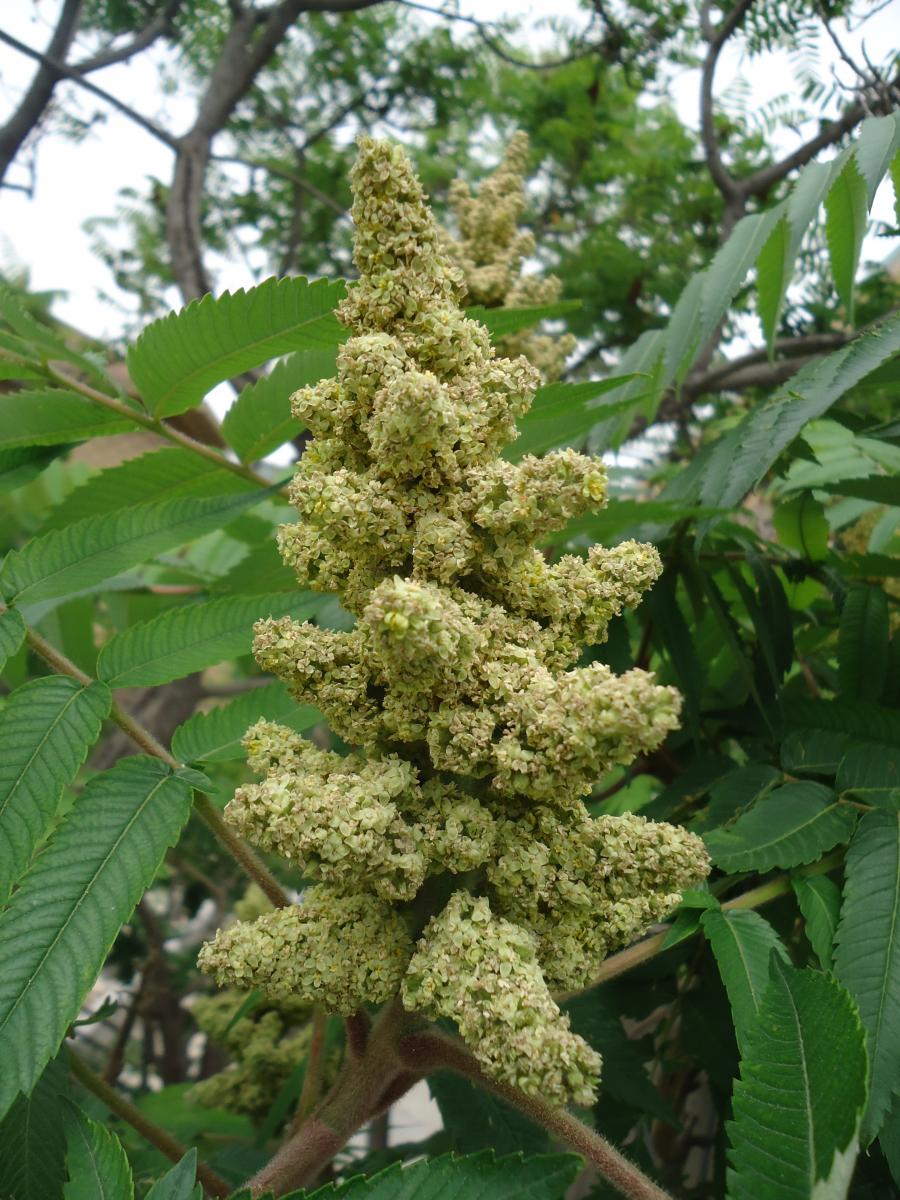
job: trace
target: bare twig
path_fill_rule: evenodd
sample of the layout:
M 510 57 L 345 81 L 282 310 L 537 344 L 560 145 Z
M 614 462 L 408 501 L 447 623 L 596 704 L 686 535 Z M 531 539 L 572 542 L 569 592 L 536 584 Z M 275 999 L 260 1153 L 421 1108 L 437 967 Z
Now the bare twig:
M 174 278 L 186 301 L 211 291 L 211 282 L 203 262 L 202 213 L 205 173 L 211 156 L 213 138 L 223 129 L 240 100 L 252 87 L 259 72 L 273 55 L 292 24 L 304 12 L 348 12 L 372 6 L 384 0 L 282 0 L 278 4 L 260 10 L 233 8 L 231 25 L 200 102 L 193 126 L 178 142 L 175 167 L 166 210 L 166 236 Z
M 708 46 L 701 73 L 700 109 L 701 134 L 708 168 L 713 179 L 726 202 L 726 215 L 734 209 L 737 214 L 732 219 L 727 231 L 723 231 L 723 240 L 735 222 L 742 209 L 740 188 L 725 166 L 719 147 L 715 129 L 714 106 L 714 80 L 720 54 L 727 41 L 738 28 L 752 5 L 753 0 L 739 0 L 717 28 L 713 26 L 711 16 L 712 0 L 704 0 L 700 16 L 702 34 Z
M 27 56 L 39 61 L 49 72 L 55 83 L 60 79 L 68 80 L 111 106 L 163 143 L 173 149 L 177 147 L 178 141 L 174 136 L 133 108 L 110 93 L 87 80 L 78 69 L 68 66 L 51 55 L 42 53 L 33 49 L 0 28 L 0 40 Z M 5 169 L 2 157 L 0 157 L 0 169 Z M 28 130 L 34 126 L 34 120 Z
M 28 136 L 40 121 L 49 103 L 61 73 L 55 63 L 64 60 L 75 33 L 83 0 L 65 0 L 57 23 L 45 54 L 33 53 L 40 65 L 30 85 L 15 111 L 0 131 L 0 182 Z M 0 31 L 3 40 L 19 49 L 23 49 L 23 45 Z
M 74 69 L 81 74 L 86 74 L 128 61 L 137 54 L 148 48 L 161 37 L 171 35 L 174 29 L 174 21 L 183 0 L 169 0 L 162 10 L 140 31 L 127 42 L 119 46 L 110 46 L 74 64 Z

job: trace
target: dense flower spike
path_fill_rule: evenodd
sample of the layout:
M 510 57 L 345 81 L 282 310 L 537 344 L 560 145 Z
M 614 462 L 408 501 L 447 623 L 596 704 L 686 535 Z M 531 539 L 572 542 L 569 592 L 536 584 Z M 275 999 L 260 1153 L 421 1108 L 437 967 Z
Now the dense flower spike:
M 535 250 L 534 235 L 517 227 L 526 206 L 524 180 L 529 150 L 528 135 L 520 131 L 514 135 L 498 169 L 481 184 L 474 196 L 465 182 L 456 180 L 451 184 L 450 199 L 460 236 L 458 240 L 445 233 L 448 252 L 462 272 L 468 303 L 490 307 L 522 307 L 552 304 L 560 298 L 563 283 L 555 276 L 523 272 L 523 263 Z M 558 379 L 577 340 L 571 335 L 555 337 L 530 329 L 502 339 L 500 345 L 502 352 L 511 356 L 522 354 L 539 369 L 546 382 Z
M 357 622 L 350 631 L 325 630 L 284 617 L 259 622 L 253 649 L 261 666 L 281 676 L 299 701 L 316 705 L 354 752 L 342 757 L 264 720 L 246 735 L 249 762 L 262 781 L 239 788 L 226 815 L 249 841 L 294 861 L 314 884 L 299 905 L 226 928 L 201 954 L 201 964 L 223 982 L 317 1003 L 342 1014 L 402 992 L 406 1007 L 427 1017 L 451 1017 L 488 1072 L 533 1094 L 589 1104 L 596 1086 L 600 1058 L 570 1030 L 549 989 L 584 987 L 607 952 L 640 934 L 709 869 L 702 842 L 681 829 L 629 816 L 591 818 L 582 800 L 605 770 L 658 746 L 677 722 L 679 695 L 639 669 L 617 677 L 605 664 L 578 665 L 584 644 L 605 641 L 608 621 L 638 603 L 661 569 L 655 549 L 631 542 L 548 563 L 534 541 L 606 502 L 606 476 L 601 460 L 566 450 L 512 465 L 498 457 L 539 381 L 527 359 L 498 358 L 484 329 L 461 313 L 462 283 L 403 151 L 364 137 L 353 176 L 359 276 L 338 312 L 352 334 L 339 356 L 337 377 L 297 393 L 292 404 L 314 435 L 297 467 L 291 495 L 301 521 L 281 530 L 281 550 L 304 587 L 335 591 Z M 471 208 L 470 239 L 514 236 L 515 188 L 493 226 Z
M 258 1003 L 245 1015 L 235 1020 L 248 1000 L 248 994 L 234 989 L 227 989 L 215 995 L 200 997 L 190 1010 L 200 1029 L 213 1041 L 222 1046 L 234 1060 L 229 1066 L 195 1084 L 187 1094 L 188 1101 L 203 1107 L 213 1107 L 247 1115 L 256 1120 L 262 1120 L 272 1108 L 273 1098 L 277 1096 L 297 1066 L 307 1056 L 311 1035 L 309 1005 L 292 999 L 277 1005 Z
M 431 1016 L 452 1018 L 486 1070 L 497 1079 L 561 1105 L 570 1099 L 587 1106 L 594 1102 L 601 1057 L 569 1029 L 569 1022 L 553 1001 L 536 956 L 536 940 L 525 928 L 493 915 L 487 899 L 461 891 L 454 894 L 442 912 L 428 924 L 404 979 L 402 996 L 407 1007 Z

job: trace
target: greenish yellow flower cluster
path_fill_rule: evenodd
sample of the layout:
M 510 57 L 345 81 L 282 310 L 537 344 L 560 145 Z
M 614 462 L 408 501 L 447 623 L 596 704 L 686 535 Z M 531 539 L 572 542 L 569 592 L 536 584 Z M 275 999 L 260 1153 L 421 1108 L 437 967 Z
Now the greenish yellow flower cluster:
M 309 1003 L 292 999 L 276 1006 L 266 1003 L 258 1006 L 235 1022 L 235 1017 L 248 995 L 236 989 L 227 989 L 217 994 L 199 998 L 190 1010 L 198 1026 L 212 1041 L 222 1046 L 234 1060 L 227 1068 L 195 1084 L 186 1095 L 189 1101 L 202 1107 L 215 1107 L 246 1115 L 257 1121 L 264 1118 L 292 1072 L 308 1053 L 311 1032 L 307 1022 L 310 1012 Z
M 528 161 L 529 141 L 527 134 L 520 131 L 513 136 L 501 164 L 473 195 L 465 182 L 456 179 L 451 185 L 449 197 L 460 235 L 458 241 L 447 235 L 446 245 L 452 259 L 463 272 L 468 303 L 491 307 L 521 307 L 552 304 L 560 298 L 562 283 L 556 276 L 522 272 L 523 261 L 535 252 L 535 242 L 532 233 L 518 229 L 518 223 L 526 207 L 524 179 Z M 499 349 L 510 357 L 521 354 L 539 369 L 546 382 L 558 379 L 577 340 L 571 335 L 555 337 L 531 329 L 501 339 Z
M 548 563 L 534 540 L 607 502 L 602 461 L 567 450 L 512 465 L 498 456 L 533 397 L 539 374 L 525 359 L 498 358 L 484 329 L 461 312 L 462 287 L 407 158 L 398 147 L 365 138 L 353 172 L 359 277 L 338 312 L 352 334 L 339 355 L 337 377 L 296 393 L 293 407 L 314 435 L 298 465 L 291 496 L 302 520 L 281 530 L 281 550 L 304 586 L 336 592 L 357 620 L 352 631 L 326 630 L 285 617 L 257 624 L 254 650 L 261 665 L 281 677 L 299 701 L 316 705 L 354 752 L 342 758 L 264 720 L 246 735 L 250 764 L 262 781 L 239 789 L 225 814 L 244 837 L 295 862 L 314 883 L 298 905 L 230 926 L 202 951 L 201 964 L 222 982 L 318 1003 L 345 1015 L 400 993 L 409 1011 L 453 1019 L 488 1073 L 555 1102 L 590 1101 L 600 1069 L 596 1052 L 572 1033 L 549 991 L 587 986 L 606 953 L 639 935 L 709 869 L 701 840 L 682 830 L 632 816 L 591 818 L 583 799 L 606 769 L 657 747 L 677 723 L 679 696 L 641 669 L 617 676 L 605 665 L 576 666 L 585 643 L 603 642 L 610 619 L 637 603 L 661 570 L 655 549 L 632 542 Z

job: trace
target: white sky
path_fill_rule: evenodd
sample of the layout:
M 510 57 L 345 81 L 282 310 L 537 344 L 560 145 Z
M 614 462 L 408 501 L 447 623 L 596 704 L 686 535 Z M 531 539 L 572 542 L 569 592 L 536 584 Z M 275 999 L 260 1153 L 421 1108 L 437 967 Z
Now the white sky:
M 172 153 L 151 135 L 72 85 L 62 85 L 58 93 L 67 107 L 77 100 L 79 115 L 103 114 L 83 142 L 73 143 L 60 136 L 49 136 L 39 147 L 35 196 L 0 189 L 0 269 L 19 264 L 28 267 L 32 288 L 66 292 L 55 308 L 60 317 L 94 336 L 111 337 L 122 331 L 123 312 L 99 297 L 102 291 L 117 296 L 127 308 L 129 299 L 117 290 L 109 271 L 92 252 L 83 226 L 87 218 L 114 214 L 120 189 L 127 186 L 142 190 L 148 177 L 170 178 Z M 155 50 L 123 65 L 92 74 L 90 80 L 179 133 L 193 113 L 190 97 L 162 95 L 156 70 L 163 53 Z M 727 46 L 717 78 L 717 94 L 727 93 L 741 75 L 749 83 L 757 106 L 793 88 L 793 72 L 788 56 L 780 54 L 749 62 Z M 524 17 L 528 31 L 523 45 L 547 38 L 546 20 L 563 17 L 583 25 L 587 19 L 575 0 L 460 0 L 460 11 L 476 13 L 482 21 L 506 15 Z M 1 22 L 6 31 L 35 48 L 46 46 L 61 0 L 3 0 Z M 0 43 L 0 123 L 5 120 L 33 73 L 35 63 Z M 900 0 L 895 0 L 867 24 L 862 34 L 875 61 L 900 40 Z M 671 91 L 682 120 L 697 126 L 698 72 L 684 68 L 672 78 Z M 239 287 L 249 282 L 243 262 L 221 260 L 214 263 L 218 289 Z M 827 80 L 833 66 L 846 82 L 849 72 L 824 34 L 820 45 L 821 73 Z M 897 246 L 897 241 L 869 240 L 864 250 L 870 258 L 882 259 Z M 889 221 L 892 201 L 889 189 L 882 187 L 873 213 Z M 803 137 L 803 130 L 784 134 L 778 150 L 787 151 Z M 14 166 L 8 178 L 17 182 L 28 182 L 24 169 Z M 858 55 L 860 36 L 847 34 L 847 46 Z M 845 35 L 843 24 L 834 27 Z

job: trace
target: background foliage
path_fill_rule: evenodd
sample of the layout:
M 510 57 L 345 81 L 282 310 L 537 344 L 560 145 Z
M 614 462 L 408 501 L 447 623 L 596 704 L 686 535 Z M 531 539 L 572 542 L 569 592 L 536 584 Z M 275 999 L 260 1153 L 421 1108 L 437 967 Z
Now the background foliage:
M 568 309 L 480 312 L 496 337 L 550 318 L 580 339 L 564 379 L 541 389 L 511 455 L 571 445 L 611 451 L 611 504 L 546 545 L 551 556 L 635 536 L 660 546 L 666 573 L 638 612 L 616 620 L 592 656 L 616 668 L 648 667 L 685 696 L 683 727 L 657 752 L 598 781 L 591 808 L 681 822 L 704 836 L 717 869 L 651 937 L 608 960 L 595 988 L 566 1002 L 574 1027 L 604 1054 L 603 1094 L 594 1112 L 582 1115 L 678 1197 L 790 1200 L 892 1197 L 900 1185 L 900 665 L 898 518 L 900 332 L 895 275 L 859 262 L 876 188 L 900 170 L 895 61 L 858 64 L 831 120 L 813 34 L 848 13 L 844 4 L 600 5 L 529 59 L 511 29 L 452 17 L 434 29 L 411 6 L 105 2 L 66 3 L 28 95 L 0 132 L 0 177 L 27 169 L 40 127 L 82 134 L 74 102 L 59 103 L 61 64 L 81 80 L 164 41 L 169 82 L 197 97 L 193 128 L 177 137 L 140 112 L 173 151 L 173 175 L 127 197 L 128 243 L 109 241 L 98 217 L 96 243 L 150 322 L 126 347 L 103 346 L 53 320 L 46 300 L 12 277 L 0 289 L 1 654 L 5 689 L 0 730 L 0 1197 L 30 1200 L 224 1195 L 270 1158 L 291 1121 L 303 1116 L 346 1047 L 339 1021 L 321 1023 L 276 1081 L 262 1116 L 192 1103 L 190 1087 L 240 1058 L 233 1032 L 268 1016 L 259 996 L 239 997 L 218 1041 L 195 1018 L 197 945 L 237 906 L 258 904 L 219 811 L 246 773 L 240 735 L 261 714 L 325 738 L 316 710 L 299 708 L 249 658 L 252 620 L 285 612 L 339 628 L 349 619 L 329 597 L 299 592 L 275 551 L 274 528 L 288 519 L 284 464 L 304 446 L 286 401 L 292 389 L 330 374 L 343 332 L 331 313 L 350 272 L 347 173 L 356 130 L 385 131 L 409 144 L 439 208 L 455 173 L 477 181 L 516 127 L 530 133 L 534 174 L 528 219 L 543 261 L 563 277 Z M 377 1121 L 313 1196 L 603 1198 L 612 1189 L 518 1111 L 454 1074 L 429 1077 L 444 1128 L 420 1143 Z M 712 90 L 718 60 L 727 42 L 759 57 L 783 47 L 792 53 L 799 86 L 768 113 Z M 679 121 L 666 92 L 673 66 L 697 64 L 702 87 L 699 135 Z M 220 293 L 210 263 L 239 246 L 248 259 L 247 289 Z M 774 148 L 786 128 L 813 118 L 814 135 L 781 158 Z M 203 403 L 226 380 L 237 396 L 220 426 Z M 163 317 L 172 286 L 187 306 Z

